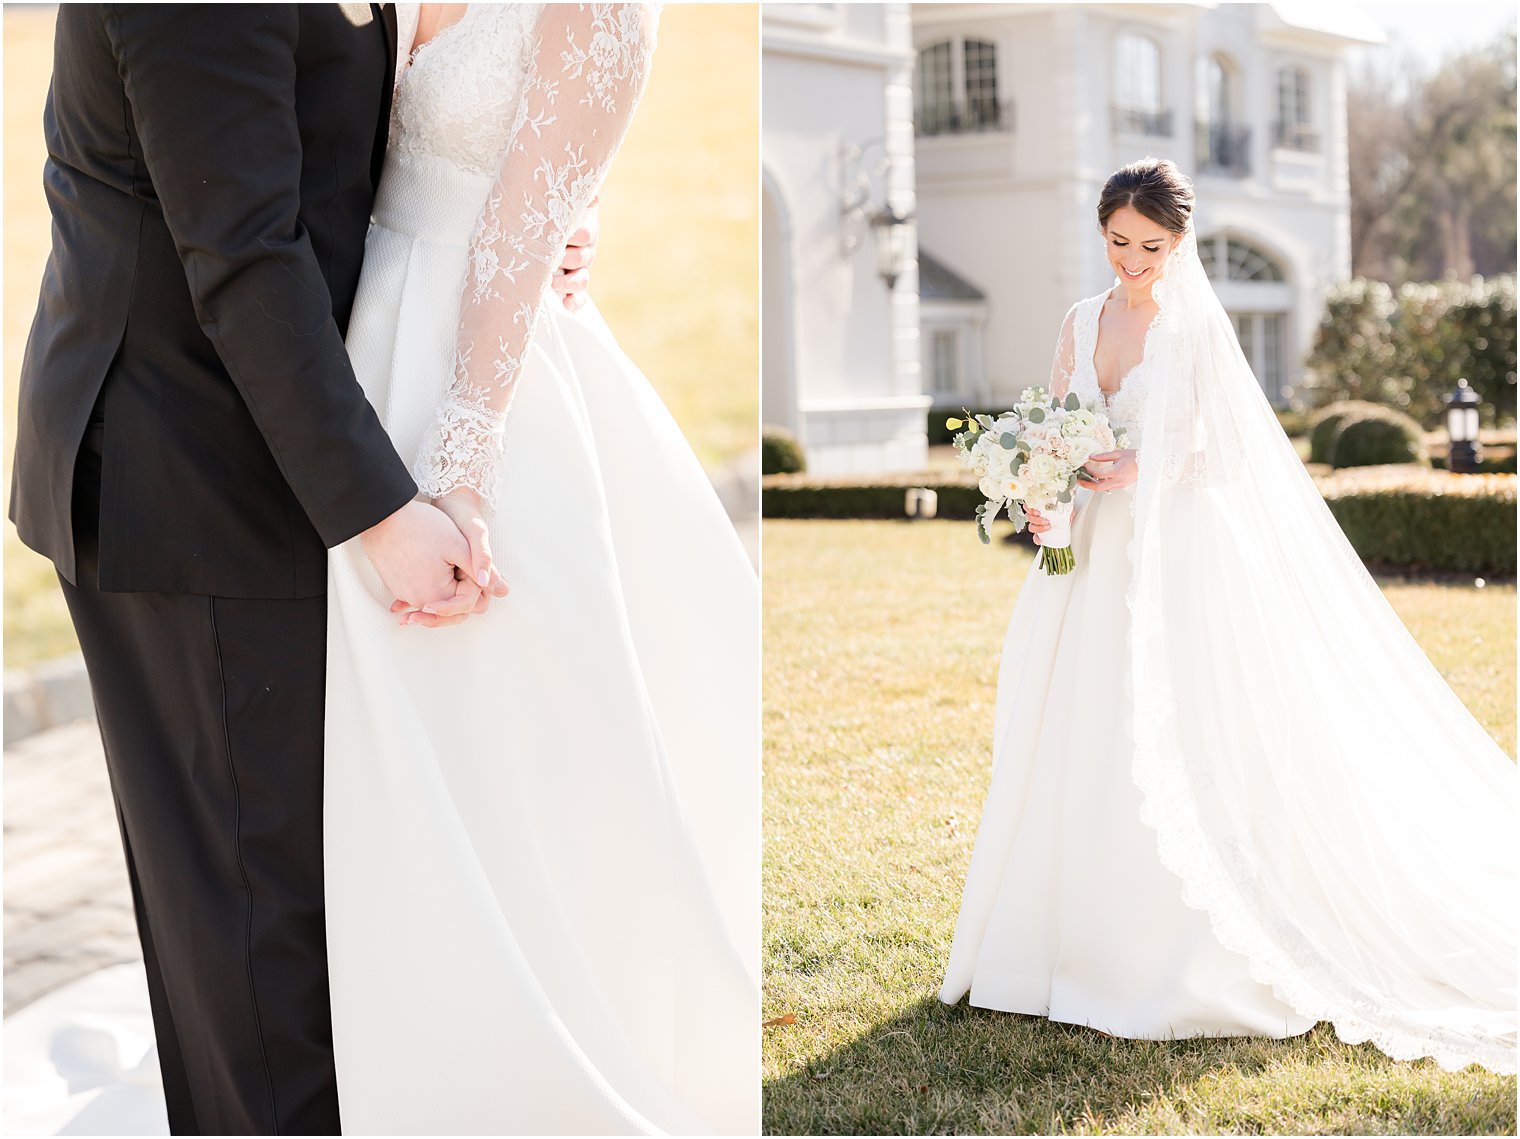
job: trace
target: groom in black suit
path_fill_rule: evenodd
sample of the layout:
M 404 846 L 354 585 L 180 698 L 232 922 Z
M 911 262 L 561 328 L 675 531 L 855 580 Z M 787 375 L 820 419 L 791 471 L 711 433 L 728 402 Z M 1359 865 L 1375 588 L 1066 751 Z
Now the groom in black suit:
M 480 598 L 454 569 L 471 565 L 467 542 L 446 516 L 424 501 L 355 379 L 342 341 L 357 287 L 370 208 L 382 165 L 396 55 L 394 10 L 382 5 L 64 5 L 58 11 L 53 78 L 44 119 L 53 245 L 22 369 L 11 514 L 23 541 L 55 562 L 91 676 L 142 941 L 170 1124 L 176 1134 L 338 1134 L 326 963 L 321 831 L 327 550 L 359 534 L 385 585 L 409 604 Z

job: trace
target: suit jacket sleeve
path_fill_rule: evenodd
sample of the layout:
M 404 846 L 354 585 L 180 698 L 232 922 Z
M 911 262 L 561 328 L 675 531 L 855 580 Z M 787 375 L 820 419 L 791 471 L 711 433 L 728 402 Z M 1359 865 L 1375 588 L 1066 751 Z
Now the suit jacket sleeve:
M 144 5 L 108 5 L 104 17 L 151 185 L 138 190 L 157 198 L 182 262 L 199 322 L 241 394 L 277 463 L 325 544 L 334 547 L 389 515 L 416 494 L 414 483 L 356 380 L 332 311 L 331 296 L 299 214 L 303 147 L 295 112 L 297 13 L 295 5 Z

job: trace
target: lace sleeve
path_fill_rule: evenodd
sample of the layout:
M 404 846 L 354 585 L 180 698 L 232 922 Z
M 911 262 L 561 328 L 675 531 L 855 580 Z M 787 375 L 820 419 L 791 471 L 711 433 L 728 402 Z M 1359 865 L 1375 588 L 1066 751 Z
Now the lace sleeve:
M 1078 305 L 1073 305 L 1065 316 L 1059 336 L 1051 370 L 1050 391 L 1053 396 L 1064 397 L 1069 390 L 1076 368 L 1075 333 L 1075 322 Z
M 535 27 L 532 71 L 519 105 L 498 175 L 471 240 L 452 379 L 433 429 L 426 435 L 413 470 L 420 489 L 431 498 L 468 488 L 493 505 L 505 420 L 551 277 L 617 151 L 643 90 L 653 52 L 657 17 L 652 6 L 633 4 L 545 4 Z

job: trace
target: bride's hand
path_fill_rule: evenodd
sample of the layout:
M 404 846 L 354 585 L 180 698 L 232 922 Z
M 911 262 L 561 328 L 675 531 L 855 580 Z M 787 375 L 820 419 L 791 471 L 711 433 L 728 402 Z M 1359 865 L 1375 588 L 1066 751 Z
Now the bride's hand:
M 431 502 L 457 526 L 469 545 L 471 577 L 456 571 L 455 593 L 444 601 L 413 609 L 399 601 L 391 607 L 393 613 L 402 614 L 401 623 L 433 628 L 461 623 L 468 616 L 486 612 L 492 597 L 505 597 L 510 589 L 494 563 L 491 550 L 489 528 L 485 519 L 487 512 L 482 498 L 470 488 L 459 488 Z
M 1123 489 L 1134 484 L 1138 477 L 1138 451 L 1131 448 L 1091 455 L 1087 465 L 1091 476 L 1082 480 L 1079 485 L 1090 490 L 1101 492 Z M 1112 467 L 1104 472 L 1091 471 L 1092 463 L 1112 463 Z
M 1042 545 L 1040 535 L 1048 531 L 1051 527 L 1051 522 L 1040 513 L 1036 508 L 1026 506 L 1025 511 L 1028 522 L 1028 528 L 1036 545 Z M 1071 522 L 1075 522 L 1077 515 L 1077 502 L 1073 500 Z

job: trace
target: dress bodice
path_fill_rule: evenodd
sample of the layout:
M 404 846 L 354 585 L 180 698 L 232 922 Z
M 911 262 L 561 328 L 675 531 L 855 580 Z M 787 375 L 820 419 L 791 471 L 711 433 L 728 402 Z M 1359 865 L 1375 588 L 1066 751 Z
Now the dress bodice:
M 470 4 L 462 18 L 413 51 L 411 64 L 402 71 L 397 84 L 388 140 L 389 155 L 424 155 L 442 159 L 470 173 L 495 176 L 513 135 L 515 118 L 533 68 L 533 32 L 541 4 Z
M 490 503 L 499 475 L 503 426 L 555 268 L 600 186 L 644 89 L 655 41 L 657 12 L 641 4 L 469 4 L 464 15 L 417 48 L 398 77 L 384 173 L 377 194 L 376 221 L 431 242 L 467 248 L 453 351 L 453 378 L 439 407 L 436 428 L 424 441 L 412 466 L 417 486 L 429 498 L 465 490 Z
M 1139 448 L 1146 397 L 1154 364 L 1152 349 L 1153 334 L 1157 322 L 1153 320 L 1146 334 L 1141 360 L 1125 374 L 1117 391 L 1107 396 L 1099 385 L 1094 358 L 1102 309 L 1112 290 L 1077 303 L 1073 319 L 1074 367 L 1069 388 L 1082 398 L 1098 403 L 1106 409 L 1113 425 L 1127 429 L 1129 447 Z

